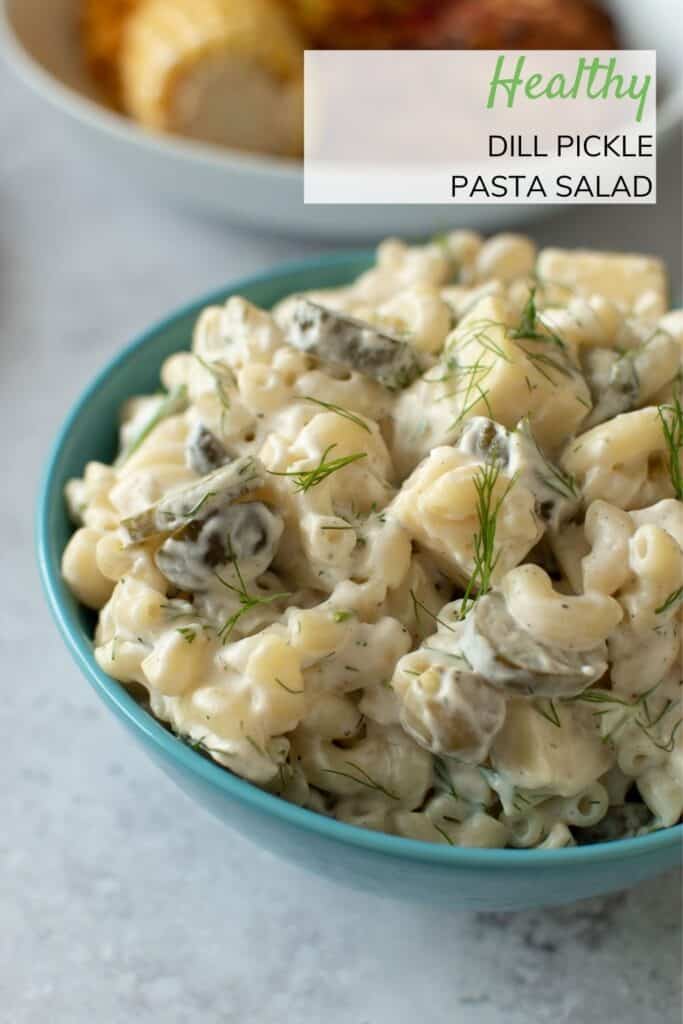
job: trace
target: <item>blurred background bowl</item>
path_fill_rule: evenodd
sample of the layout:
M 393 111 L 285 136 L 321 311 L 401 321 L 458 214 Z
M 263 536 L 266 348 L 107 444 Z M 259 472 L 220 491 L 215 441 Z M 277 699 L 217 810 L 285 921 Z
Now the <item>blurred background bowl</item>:
M 78 25 L 82 0 L 0 0 L 0 41 L 23 79 L 66 117 L 84 140 L 83 159 L 95 158 L 117 166 L 122 174 L 168 199 L 224 219 L 280 233 L 338 239 L 373 238 L 392 233 L 413 236 L 437 232 L 456 218 L 460 227 L 498 230 L 552 213 L 556 206 L 537 204 L 502 205 L 303 206 L 302 166 L 299 161 L 247 154 L 173 136 L 150 133 L 105 106 L 85 67 Z M 613 16 L 624 48 L 657 49 L 659 85 L 658 133 L 661 141 L 671 132 L 683 113 L 683 73 L 680 66 L 683 49 L 683 27 L 678 0 L 611 0 L 604 5 Z
M 179 311 L 152 328 L 109 364 L 87 389 L 62 428 L 49 462 L 39 502 L 37 538 L 41 574 L 51 609 L 74 660 L 105 703 L 164 772 L 206 809 L 262 847 L 314 872 L 359 889 L 408 900 L 494 911 L 563 903 L 626 887 L 680 864 L 683 825 L 638 838 L 558 850 L 492 850 L 466 849 L 418 842 L 347 825 L 287 803 L 228 772 L 175 738 L 131 697 L 124 687 L 103 673 L 94 659 L 92 644 L 93 614 L 81 607 L 61 577 L 61 555 L 72 531 L 64 498 L 64 486 L 71 477 L 80 476 L 88 460 L 111 461 L 115 454 L 119 408 L 128 397 L 156 390 L 161 364 L 171 353 L 188 347 L 196 317 L 204 307 L 237 293 L 265 309 L 292 292 L 348 283 L 373 262 L 369 252 L 318 258 L 235 283 Z

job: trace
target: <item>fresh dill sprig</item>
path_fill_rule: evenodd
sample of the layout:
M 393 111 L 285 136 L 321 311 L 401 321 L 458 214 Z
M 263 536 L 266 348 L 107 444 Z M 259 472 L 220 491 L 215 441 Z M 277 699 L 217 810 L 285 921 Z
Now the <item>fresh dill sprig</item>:
M 448 623 L 432 612 L 418 598 L 412 588 L 410 591 L 416 623 L 419 627 L 419 615 L 420 611 L 424 612 L 428 617 L 448 630 L 452 632 L 456 632 L 453 626 L 449 625 Z
M 456 430 L 476 406 L 481 403 L 485 406 L 488 415 L 493 418 L 491 407 L 488 398 L 488 389 L 484 387 L 484 383 L 495 367 L 495 359 L 511 362 L 510 356 L 494 337 L 490 328 L 505 329 L 505 324 L 488 318 L 480 318 L 459 329 L 459 337 L 449 345 L 445 360 L 441 363 L 443 367 L 442 377 L 436 378 L 428 376 L 424 379 L 433 383 L 446 382 L 453 377 L 456 386 L 446 391 L 438 400 L 460 400 L 461 407 L 456 419 L 449 429 Z M 473 363 L 468 363 L 459 358 L 458 350 L 469 346 L 472 342 L 476 342 L 481 350 Z M 487 361 L 487 354 L 495 358 Z
M 183 412 L 187 406 L 187 389 L 185 385 L 181 385 L 167 394 L 162 400 L 152 416 L 144 425 L 135 437 L 119 455 L 114 464 L 117 468 L 123 465 L 139 448 L 159 423 L 173 415 Z
M 245 739 L 260 756 L 267 760 L 271 760 L 270 759 L 266 751 L 249 735 L 245 735 Z
M 472 410 L 481 402 L 484 406 L 489 417 L 493 419 L 493 414 L 489 399 L 489 391 L 482 385 L 493 369 L 493 364 L 483 364 L 483 354 L 470 366 L 459 366 L 457 370 L 466 374 L 462 386 L 458 386 L 446 397 L 453 398 L 462 398 L 462 406 L 454 422 L 450 425 L 450 430 L 456 430 L 467 418 Z
M 310 396 L 303 396 L 303 400 L 313 403 L 348 420 L 360 427 L 368 433 L 371 434 L 371 429 L 367 422 L 354 413 L 338 405 L 320 400 Z
M 668 452 L 668 468 L 675 496 L 679 500 L 683 500 L 683 468 L 681 461 L 683 454 L 683 407 L 680 398 L 675 396 L 671 405 L 663 405 L 658 407 L 658 412 Z
M 451 847 L 455 845 L 453 841 L 443 829 L 433 821 L 431 823 L 433 827 L 446 841 Z
M 341 623 L 348 620 L 355 615 L 355 612 L 348 610 L 337 610 L 333 612 L 333 620 L 337 623 Z
M 510 336 L 514 339 L 526 338 L 533 339 L 541 337 L 537 329 L 537 311 L 535 298 L 536 292 L 536 288 L 534 285 L 530 290 L 528 299 L 523 308 L 518 325 L 510 331 Z
M 195 353 L 194 356 L 199 363 L 210 375 L 214 379 L 215 389 L 221 405 L 226 412 L 230 410 L 231 406 L 231 401 L 227 388 L 235 386 L 236 382 L 235 376 L 231 368 L 221 361 L 208 362 Z
M 320 769 L 324 773 L 344 777 L 358 784 L 370 789 L 380 792 L 389 798 L 395 800 L 399 800 L 399 796 L 387 789 L 375 780 L 359 765 L 351 761 L 344 761 L 343 763 L 359 774 L 355 776 L 349 772 L 329 769 Z
M 423 650 L 434 653 L 448 660 L 452 660 L 462 662 L 466 665 L 468 669 L 472 670 L 472 664 L 463 652 L 453 652 L 435 648 L 429 645 L 424 645 Z M 419 676 L 420 673 L 411 673 L 407 673 Z
M 216 496 L 217 492 L 213 491 L 209 491 L 204 494 L 190 510 L 182 516 L 188 520 L 195 516 L 209 499 Z M 177 512 L 168 512 L 163 510 L 159 510 L 161 514 L 165 515 L 166 517 L 174 519 L 178 518 Z
M 549 476 L 542 476 L 539 472 L 537 475 L 542 483 L 550 490 L 556 493 L 561 497 L 575 499 L 579 496 L 575 479 L 569 474 L 564 473 L 559 467 L 543 457 L 544 463 L 548 471 Z
M 650 696 L 656 691 L 661 684 L 662 679 L 655 684 L 636 698 L 630 701 L 618 696 L 612 691 L 597 688 L 585 690 L 574 697 L 565 698 L 565 702 L 571 703 L 576 702 L 580 702 L 602 704 L 613 704 L 628 707 L 635 707 L 642 704 Z
M 643 732 L 656 748 L 666 753 L 672 753 L 675 748 L 676 736 L 683 723 L 683 718 L 679 718 L 675 723 L 668 739 L 665 743 L 661 743 L 652 736 L 647 726 L 637 719 L 635 721 L 636 726 Z
M 669 594 L 663 604 L 659 607 L 655 609 L 655 614 L 662 614 L 667 612 L 673 608 L 677 603 L 683 600 L 683 585 L 681 587 Z
M 582 702 L 606 705 L 604 709 L 592 713 L 598 718 L 622 708 L 625 716 L 615 724 L 603 738 L 603 742 L 608 742 L 630 719 L 656 747 L 666 752 L 671 752 L 674 748 L 675 738 L 683 719 L 677 721 L 673 728 L 668 741 L 663 745 L 652 733 L 652 729 L 658 725 L 674 704 L 668 699 L 659 713 L 654 719 L 651 715 L 647 701 L 659 687 L 664 680 L 660 680 L 633 700 L 629 700 L 616 696 L 613 692 L 597 689 L 588 690 L 571 698 L 567 698 L 565 702 Z M 643 719 L 637 717 L 642 708 Z
M 247 589 L 236 559 L 233 563 L 240 586 L 234 586 L 222 578 L 218 573 L 214 573 L 219 582 L 227 589 L 238 597 L 240 606 L 224 623 L 217 632 L 218 637 L 224 645 L 227 642 L 240 619 L 255 607 L 268 605 L 279 599 L 291 596 L 289 592 L 277 593 L 264 596 L 250 594 Z
M 176 733 L 177 738 L 185 745 L 195 751 L 211 756 L 215 752 L 208 746 L 206 742 L 209 734 L 193 740 L 190 735 L 186 734 Z M 220 751 L 221 756 L 226 757 L 233 756 L 225 751 Z
M 288 762 L 285 762 L 278 765 L 278 773 L 280 781 L 281 791 L 287 788 L 287 787 L 294 777 L 294 770 Z
M 564 498 L 575 499 L 579 497 L 579 492 L 577 484 L 573 476 L 564 472 L 561 468 L 548 459 L 538 444 L 533 434 L 528 415 L 515 428 L 516 432 L 524 435 L 534 446 L 547 472 L 547 476 L 537 470 L 536 475 L 539 481 L 550 490 Z
M 558 710 L 552 698 L 547 700 L 547 707 L 542 704 L 539 699 L 531 703 L 535 711 L 554 726 L 560 729 L 562 725 Z
M 568 358 L 566 344 L 539 315 L 536 306 L 536 286 L 530 289 L 529 296 L 522 311 L 518 325 L 510 330 L 510 337 L 517 342 L 525 340 L 554 344 L 560 353 L 557 359 L 545 351 L 540 352 L 519 346 L 538 372 L 554 386 L 556 382 L 548 371 L 553 370 L 562 375 L 572 377 L 575 371 Z
M 175 630 L 181 635 L 187 644 L 192 644 L 196 638 L 197 632 L 195 628 L 190 626 L 186 627 L 180 627 Z
M 549 371 L 551 369 L 564 376 L 571 377 L 574 375 L 574 369 L 570 367 L 566 359 L 561 360 L 550 355 L 546 352 L 532 350 L 519 344 L 520 349 L 531 362 L 538 373 L 554 386 L 558 383 L 554 380 Z M 548 336 L 543 335 L 534 340 L 545 342 L 552 339 Z
M 474 484 L 477 495 L 477 515 L 479 527 L 474 539 L 474 568 L 463 597 L 459 615 L 460 619 L 464 619 L 477 598 L 487 593 L 491 587 L 491 579 L 497 564 L 500 552 L 496 553 L 495 545 L 498 517 L 503 503 L 515 482 L 515 478 L 511 479 L 498 499 L 494 503 L 494 494 L 501 470 L 501 462 L 495 461 L 478 468 L 474 480 Z
M 435 756 L 433 760 L 434 775 L 439 784 L 455 799 L 460 799 L 459 795 L 455 789 L 452 782 L 446 765 L 440 757 Z
M 490 332 L 491 328 L 506 330 L 506 324 L 502 321 L 497 321 L 490 318 L 479 318 L 472 321 L 463 329 L 452 347 L 458 348 L 467 345 L 474 340 L 486 351 L 508 363 L 512 361 L 509 354 L 505 350 L 495 339 Z
M 275 682 L 287 692 L 293 695 L 298 695 L 304 693 L 304 689 L 294 689 L 286 685 L 282 680 L 275 676 Z
M 567 349 L 566 342 L 554 331 L 549 323 L 541 317 L 537 310 L 536 299 L 537 286 L 532 286 L 530 290 L 528 299 L 523 308 L 518 325 L 510 330 L 510 337 L 516 340 L 525 339 L 550 342 L 559 347 L 565 353 Z
M 332 443 L 324 451 L 317 466 L 310 470 L 296 470 L 280 472 L 269 470 L 269 474 L 286 477 L 291 477 L 295 480 L 297 492 L 305 493 L 313 487 L 321 483 L 335 472 L 351 464 L 367 457 L 367 453 L 357 453 L 328 461 L 326 461 L 328 455 L 337 445 Z

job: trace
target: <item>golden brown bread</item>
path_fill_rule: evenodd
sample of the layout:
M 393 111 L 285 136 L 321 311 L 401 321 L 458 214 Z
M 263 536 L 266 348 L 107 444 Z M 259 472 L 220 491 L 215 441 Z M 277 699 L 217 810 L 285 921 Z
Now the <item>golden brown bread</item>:
M 308 35 L 315 46 L 326 48 L 391 48 L 410 44 L 413 16 L 423 11 L 428 0 L 282 0 Z
M 144 126 L 230 147 L 297 157 L 302 151 L 302 88 L 304 40 L 277 0 L 149 0 L 142 0 L 128 18 L 121 40 L 119 66 L 123 103 L 126 110 Z
M 108 101 L 118 106 L 121 98 L 120 89 L 119 58 L 124 30 L 129 16 L 142 0 L 84 0 L 81 25 L 84 50 L 91 73 L 104 92 Z

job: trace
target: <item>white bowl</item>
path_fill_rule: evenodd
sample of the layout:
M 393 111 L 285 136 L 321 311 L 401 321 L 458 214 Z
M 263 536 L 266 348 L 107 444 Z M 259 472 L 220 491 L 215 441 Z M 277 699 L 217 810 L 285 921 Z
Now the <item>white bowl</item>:
M 149 182 L 149 187 L 184 205 L 191 205 L 217 216 L 279 232 L 344 239 L 374 238 L 393 233 L 409 236 L 433 233 L 456 218 L 459 226 L 498 230 L 554 211 L 551 205 L 408 206 L 304 206 L 301 164 L 294 161 L 244 154 L 176 137 L 153 135 L 103 106 L 83 66 L 76 21 L 82 0 L 0 0 L 0 40 L 22 78 L 53 106 L 62 111 L 81 132 L 90 153 L 116 167 L 129 178 Z M 677 0 L 613 0 L 606 4 L 616 18 L 626 48 L 657 49 L 659 82 L 658 126 L 660 139 L 671 131 L 683 113 L 683 75 L 679 67 L 683 46 L 683 25 Z

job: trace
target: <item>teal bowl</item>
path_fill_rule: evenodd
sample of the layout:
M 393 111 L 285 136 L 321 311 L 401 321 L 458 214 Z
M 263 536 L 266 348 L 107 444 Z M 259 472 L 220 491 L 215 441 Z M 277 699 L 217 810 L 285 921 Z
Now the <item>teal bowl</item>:
M 184 308 L 143 334 L 110 363 L 90 385 L 65 422 L 51 454 L 39 498 L 37 540 L 40 569 L 50 607 L 73 658 L 103 701 L 166 774 L 209 811 L 257 844 L 316 873 L 357 888 L 409 900 L 485 910 L 514 909 L 561 903 L 627 887 L 680 864 L 683 825 L 643 837 L 590 846 L 544 851 L 465 849 L 424 843 L 360 829 L 296 807 L 261 790 L 201 756 L 173 736 L 133 700 L 124 687 L 101 672 L 92 654 L 93 615 L 77 604 L 60 575 L 60 558 L 72 530 L 63 497 L 66 480 L 80 474 L 88 460 L 111 461 L 115 453 L 116 425 L 120 406 L 128 396 L 156 390 L 161 363 L 172 353 L 188 347 L 195 319 L 202 308 L 237 292 L 265 309 L 292 292 L 347 283 L 370 264 L 370 253 L 347 253 L 287 266 L 235 283 Z

